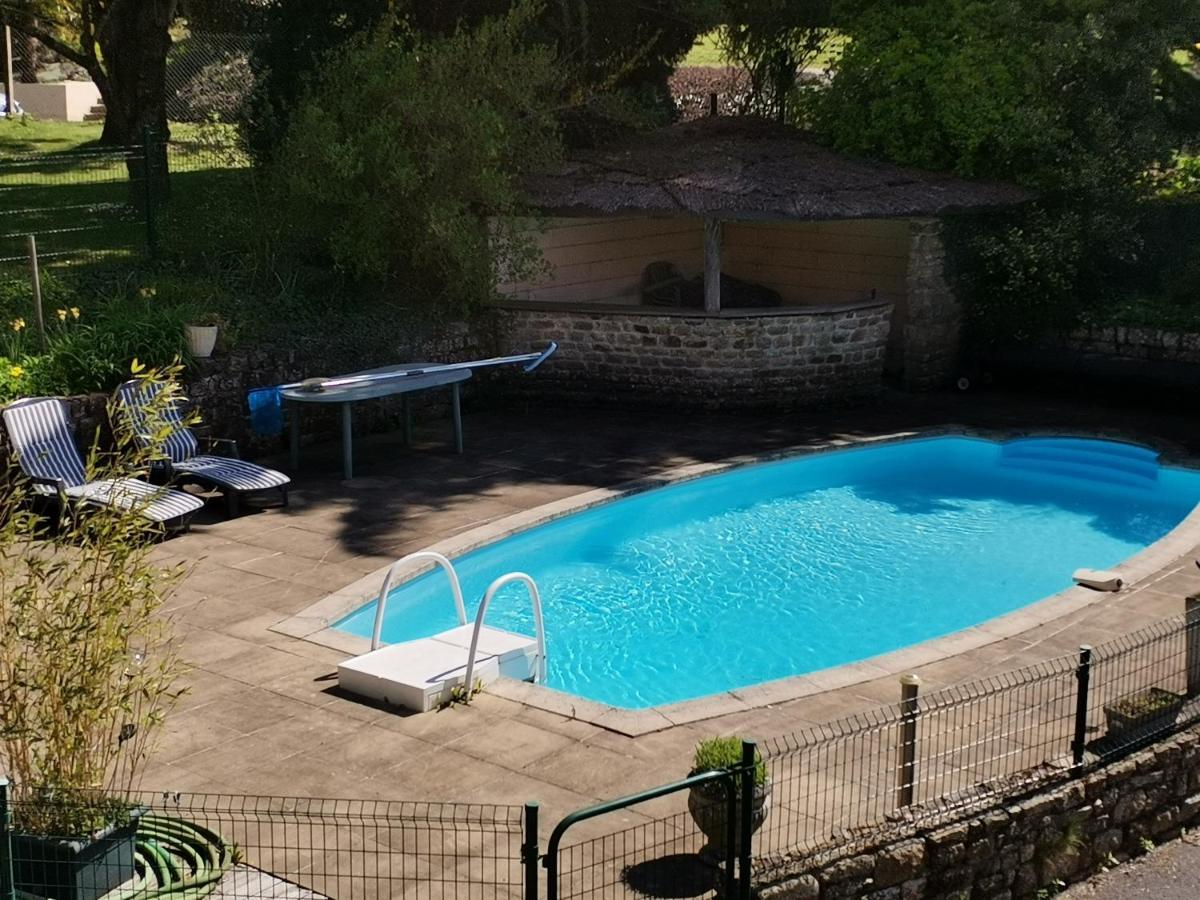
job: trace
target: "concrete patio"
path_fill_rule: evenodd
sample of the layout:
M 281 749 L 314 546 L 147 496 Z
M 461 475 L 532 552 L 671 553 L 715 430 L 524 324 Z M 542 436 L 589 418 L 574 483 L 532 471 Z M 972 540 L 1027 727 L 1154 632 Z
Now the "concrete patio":
M 314 448 L 299 474 L 289 509 L 252 512 L 229 522 L 214 516 L 155 549 L 161 562 L 186 564 L 191 571 L 168 604 L 192 670 L 189 686 L 146 773 L 144 787 L 179 791 L 541 804 L 547 828 L 567 811 L 686 775 L 694 744 L 710 734 L 774 737 L 899 699 L 893 674 L 800 699 L 667 728 L 635 738 L 487 693 L 468 706 L 412 716 L 355 701 L 336 690 L 335 666 L 346 654 L 269 630 L 309 605 L 403 555 L 485 523 L 562 498 L 688 464 L 811 445 L 839 437 L 857 439 L 921 427 L 1044 428 L 1125 435 L 1181 455 L 1200 455 L 1200 433 L 1187 415 L 1141 409 L 1109 409 L 1076 401 L 996 394 L 923 396 L 893 394 L 876 407 L 817 412 L 694 415 L 574 409 L 484 412 L 468 408 L 466 454 L 457 457 L 445 444 L 448 424 L 434 421 L 420 428 L 415 446 L 403 447 L 398 434 L 361 439 L 357 479 L 339 482 L 336 449 Z M 1100 643 L 1182 611 L 1185 594 L 1200 589 L 1200 574 L 1190 562 L 1198 548 L 1188 545 L 1134 591 L 1102 596 L 1085 609 L 919 669 L 926 690 L 1074 652 L 1084 642 Z M 646 820 L 627 812 L 604 828 Z

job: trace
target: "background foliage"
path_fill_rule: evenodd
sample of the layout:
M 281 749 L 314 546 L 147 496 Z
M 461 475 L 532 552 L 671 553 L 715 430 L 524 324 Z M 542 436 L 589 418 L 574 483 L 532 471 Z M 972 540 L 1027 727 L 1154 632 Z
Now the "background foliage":
M 380 29 L 331 56 L 298 104 L 271 164 L 273 196 L 288 226 L 283 239 L 310 254 L 314 248 L 357 281 L 403 292 L 441 315 L 460 315 L 492 295 L 502 272 L 520 277 L 537 261 L 534 249 L 508 217 L 521 212 L 520 175 L 552 164 L 560 152 L 555 115 L 563 91 L 552 50 L 522 40 L 530 16 L 527 8 L 444 37 L 400 36 Z
M 1174 0 L 1135 0 L 1117 5 L 1097 0 L 910 0 L 895 4 L 860 3 L 843 4 L 841 24 L 852 35 L 830 87 L 812 96 L 807 112 L 820 135 L 841 150 L 969 176 L 1015 180 L 1038 191 L 1038 202 L 982 223 L 958 223 L 950 232 L 952 254 L 977 341 L 1022 339 L 1129 308 L 1131 295 L 1144 299 L 1164 287 L 1145 264 L 1150 257 L 1168 265 L 1187 265 L 1184 259 L 1153 253 L 1160 213 L 1145 202 L 1152 194 L 1146 174 L 1169 163 L 1177 149 L 1200 134 L 1192 112 L 1197 79 L 1182 72 L 1179 47 L 1189 47 L 1197 32 L 1196 5 Z

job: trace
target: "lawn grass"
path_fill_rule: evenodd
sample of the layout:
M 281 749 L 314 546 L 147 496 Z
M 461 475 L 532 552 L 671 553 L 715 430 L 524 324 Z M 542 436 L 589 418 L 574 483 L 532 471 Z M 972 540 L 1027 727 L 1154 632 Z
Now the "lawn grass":
M 25 258 L 28 234 L 37 235 L 39 252 L 47 261 L 104 258 L 144 252 L 147 240 L 145 184 L 130 181 L 125 152 L 98 144 L 101 124 L 39 121 L 28 118 L 0 121 L 0 264 Z M 247 164 L 238 154 L 198 147 L 172 145 L 169 157 L 173 201 L 167 201 L 166 211 L 186 210 L 188 197 L 194 198 L 217 186 Z M 196 125 L 172 124 L 172 137 L 177 140 L 194 140 L 202 135 Z M 50 158 L 23 158 L 30 154 L 57 154 Z
M 679 67 L 725 67 L 735 65 L 724 54 L 719 45 L 719 30 L 713 30 L 699 37 L 690 51 L 681 63 Z M 847 40 L 845 35 L 836 31 L 830 31 L 821 50 L 807 66 L 814 69 L 826 69 L 833 65 L 844 50 Z
M 714 30 L 700 36 L 680 65 L 682 67 L 723 67 L 731 65 L 718 45 L 718 31 Z
M 36 120 L 28 116 L 11 119 L 0 119 L 0 159 L 14 155 L 34 153 L 52 153 L 74 151 L 98 141 L 102 130 L 102 124 L 98 122 L 61 122 Z

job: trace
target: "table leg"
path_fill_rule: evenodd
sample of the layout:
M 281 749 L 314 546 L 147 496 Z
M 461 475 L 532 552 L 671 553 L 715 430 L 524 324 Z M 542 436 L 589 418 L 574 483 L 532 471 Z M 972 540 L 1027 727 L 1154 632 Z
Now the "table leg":
M 344 478 L 348 480 L 353 478 L 352 422 L 352 403 L 346 402 L 342 404 L 342 438 L 343 466 Z
M 401 401 L 404 424 L 404 445 L 409 448 L 412 444 L 412 421 L 410 400 L 408 394 L 405 393 L 401 395 Z
M 461 454 L 464 452 L 463 447 L 463 433 L 461 411 L 461 393 L 459 383 L 455 382 L 452 386 L 453 400 L 453 413 L 456 453 Z
M 290 438 L 290 465 L 293 473 L 298 472 L 300 451 L 300 404 L 290 403 L 287 410 L 289 416 Z

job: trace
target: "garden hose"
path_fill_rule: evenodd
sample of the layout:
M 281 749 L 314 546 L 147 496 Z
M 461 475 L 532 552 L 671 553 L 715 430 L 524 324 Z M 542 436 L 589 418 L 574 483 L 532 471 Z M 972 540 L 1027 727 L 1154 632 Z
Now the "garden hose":
M 122 895 L 123 900 L 146 900 L 167 896 L 184 900 L 198 900 L 208 895 L 233 866 L 233 851 L 231 845 L 217 833 L 198 824 L 181 819 L 158 815 L 145 815 L 140 820 L 136 839 L 135 860 L 137 875 L 131 893 Z

